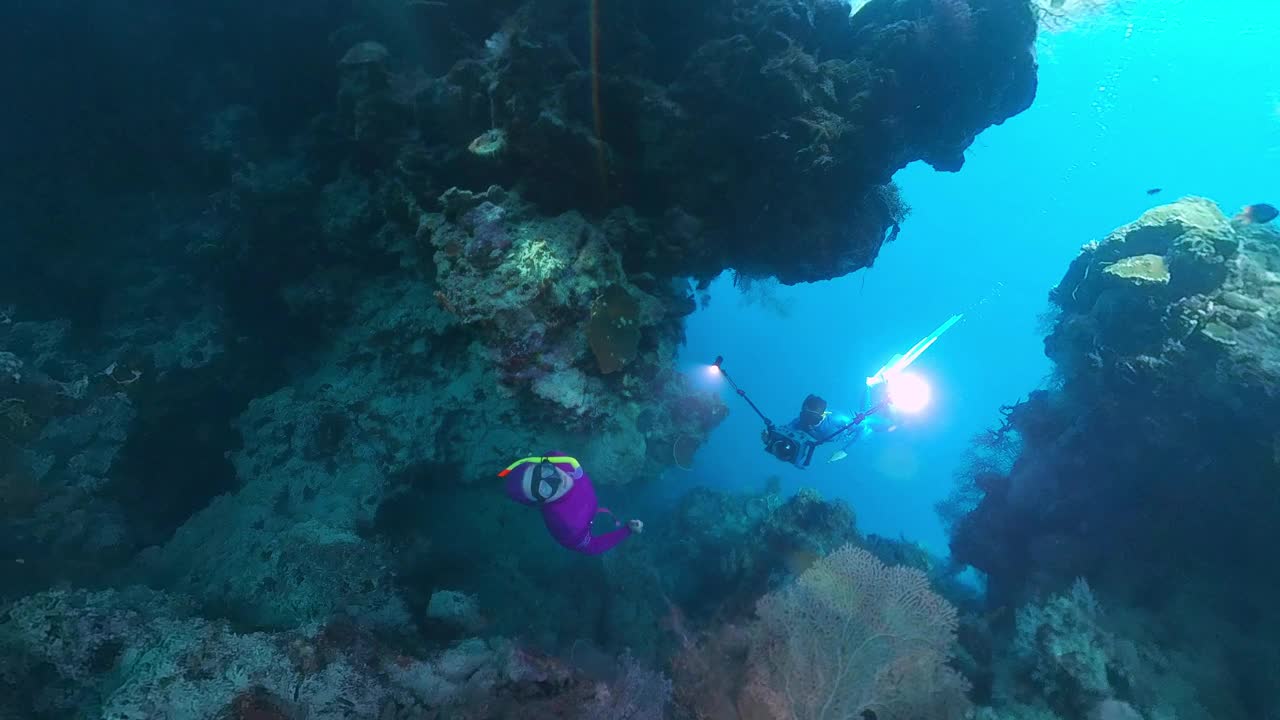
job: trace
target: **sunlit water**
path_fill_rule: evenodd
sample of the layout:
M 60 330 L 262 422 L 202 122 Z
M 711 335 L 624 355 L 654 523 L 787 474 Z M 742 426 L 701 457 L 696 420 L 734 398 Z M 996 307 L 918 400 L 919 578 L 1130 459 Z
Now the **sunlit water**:
M 1048 381 L 1052 368 L 1043 355 L 1039 317 L 1048 309 L 1046 297 L 1082 244 L 1097 239 L 1155 205 L 1191 194 L 1218 200 L 1228 214 L 1251 202 L 1277 202 L 1276 166 L 1280 156 L 1280 55 L 1274 50 L 1280 4 L 1263 0 L 1152 0 L 1125 4 L 1103 18 L 1039 39 L 1040 89 L 1032 109 L 979 136 L 959 174 L 944 174 L 918 163 L 897 174 L 907 199 L 915 207 L 897 242 L 886 247 L 873 268 L 829 282 L 777 289 L 777 306 L 746 302 L 726 275 L 711 287 L 711 304 L 691 318 L 681 366 L 710 383 L 702 368 L 720 354 L 736 380 L 776 422 L 790 420 L 807 392 L 822 394 L 834 408 L 859 409 L 866 377 L 957 311 L 967 316 L 915 365 L 934 384 L 933 405 L 908 426 L 861 444 L 841 463 L 826 466 L 824 451 L 805 472 L 775 461 L 760 450 L 760 420 L 726 388 L 733 413 L 698 455 L 692 472 L 671 471 L 665 488 L 673 493 L 693 483 L 728 488 L 758 487 L 775 474 L 789 492 L 806 485 L 853 503 L 864 531 L 916 539 L 935 552 L 946 552 L 946 539 L 932 506 L 948 492 L 953 470 L 971 435 L 999 422 L 999 410 Z

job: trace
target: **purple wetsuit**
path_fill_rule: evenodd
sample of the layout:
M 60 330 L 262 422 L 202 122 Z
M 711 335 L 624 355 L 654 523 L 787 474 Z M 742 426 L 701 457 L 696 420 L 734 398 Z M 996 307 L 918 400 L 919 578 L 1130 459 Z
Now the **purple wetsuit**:
M 590 527 L 596 515 L 602 512 L 612 515 L 610 511 L 599 507 L 597 497 L 588 475 L 583 471 L 580 477 L 574 479 L 572 487 L 561 497 L 540 506 L 545 524 L 553 538 L 564 547 L 577 552 L 593 555 L 602 553 L 612 548 L 630 535 L 632 531 L 629 526 L 623 525 L 619 529 L 594 537 Z M 526 492 L 523 485 L 524 465 L 514 469 L 506 481 L 506 493 L 514 500 L 526 505 L 538 505 Z M 565 463 L 556 465 L 572 477 L 574 469 Z

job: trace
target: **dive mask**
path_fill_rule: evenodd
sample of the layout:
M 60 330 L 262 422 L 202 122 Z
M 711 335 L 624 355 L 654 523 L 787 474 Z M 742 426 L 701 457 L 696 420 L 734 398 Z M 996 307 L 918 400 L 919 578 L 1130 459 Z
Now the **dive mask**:
M 573 457 L 550 456 L 525 458 L 512 464 L 498 474 L 503 477 L 522 465 L 520 475 L 523 494 L 531 501 L 540 505 L 555 501 L 563 497 L 573 486 L 575 480 L 583 475 L 580 464 Z M 560 465 L 568 465 L 572 471 L 565 471 Z
M 533 476 L 530 480 L 529 491 L 530 496 L 535 502 L 544 503 L 557 496 L 566 477 L 555 464 L 544 458 L 532 471 Z

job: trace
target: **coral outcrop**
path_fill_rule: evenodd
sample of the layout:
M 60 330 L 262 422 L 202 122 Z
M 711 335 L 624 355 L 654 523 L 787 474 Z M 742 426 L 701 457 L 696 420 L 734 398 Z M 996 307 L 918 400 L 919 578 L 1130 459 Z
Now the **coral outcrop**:
M 964 151 L 980 131 L 1028 108 L 1036 91 L 1036 69 L 1031 50 L 1037 22 L 1029 4 L 1020 0 L 923 0 L 871 2 L 850 18 L 848 4 L 834 0 L 685 3 L 668 1 L 615 3 L 601 9 L 594 38 L 587 6 L 531 0 L 486 41 L 487 55 L 462 62 L 415 94 L 424 137 L 450 137 L 459 149 L 489 133 L 503 132 L 506 163 L 486 170 L 503 185 L 520 184 L 539 203 L 554 207 L 635 208 L 646 229 L 621 247 L 629 272 L 680 273 L 708 279 L 726 268 L 791 283 L 835 277 L 871 264 L 884 241 L 894 235 L 906 209 L 890 182 L 893 172 L 918 159 L 947 172 L 961 169 Z M 586 50 L 595 41 L 601 50 L 595 57 Z
M 192 409 L 181 405 L 208 399 L 208 382 L 228 376 L 209 313 L 196 314 L 167 334 L 157 321 L 138 321 L 136 308 L 107 334 L 85 344 L 71 323 L 30 320 L 15 308 L 0 313 L 0 519 L 0 552 L 10 566 L 0 596 L 49 583 L 86 580 L 124 563 L 138 548 L 187 518 L 184 509 L 216 492 L 216 485 L 175 492 L 172 478 L 158 477 L 179 451 L 190 453 L 184 460 L 204 460 L 205 447 L 199 442 L 166 449 L 163 423 L 188 416 Z M 142 508 L 131 502 L 144 493 L 173 503 L 170 507 Z M 200 481 L 211 477 L 208 467 L 189 472 Z M 139 454 L 147 454 L 147 465 L 139 463 Z M 130 296 L 135 299 L 148 295 L 142 290 Z M 210 418 L 221 410 L 209 406 Z
M 983 474 L 972 511 L 958 521 L 951 545 L 956 558 L 983 571 L 989 579 L 992 605 L 1013 608 L 1063 590 L 1084 577 L 1105 606 L 1149 614 L 1158 624 L 1149 637 L 1167 653 L 1198 653 L 1222 659 L 1239 686 L 1223 685 L 1218 677 L 1183 677 L 1197 689 L 1202 710 L 1182 709 L 1177 716 L 1246 717 L 1271 700 L 1265 675 L 1280 662 L 1280 655 L 1253 639 L 1280 631 L 1268 609 L 1275 587 L 1271 548 L 1280 540 L 1275 479 L 1280 471 L 1280 342 L 1280 244 L 1274 229 L 1233 223 L 1209 199 L 1187 198 L 1146 212 L 1139 220 L 1085 246 L 1050 296 L 1059 314 L 1044 345 L 1058 372 L 1058 386 L 1039 391 L 1008 411 L 1006 433 L 1016 433 L 1022 448 L 1010 468 Z M 1100 667 L 1071 669 L 1065 663 L 1052 672 L 1069 674 L 1098 701 L 1108 681 Z

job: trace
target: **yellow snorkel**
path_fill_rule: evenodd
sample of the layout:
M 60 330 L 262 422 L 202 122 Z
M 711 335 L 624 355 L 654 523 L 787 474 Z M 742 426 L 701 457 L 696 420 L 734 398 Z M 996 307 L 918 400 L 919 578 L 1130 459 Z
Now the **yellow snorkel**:
M 528 463 L 536 463 L 569 464 L 573 469 L 573 477 L 581 477 L 581 467 L 579 462 L 574 458 L 566 456 L 555 456 L 549 457 L 537 456 L 523 458 L 513 463 L 498 473 L 498 477 L 505 477 L 513 470 L 521 465 Z

